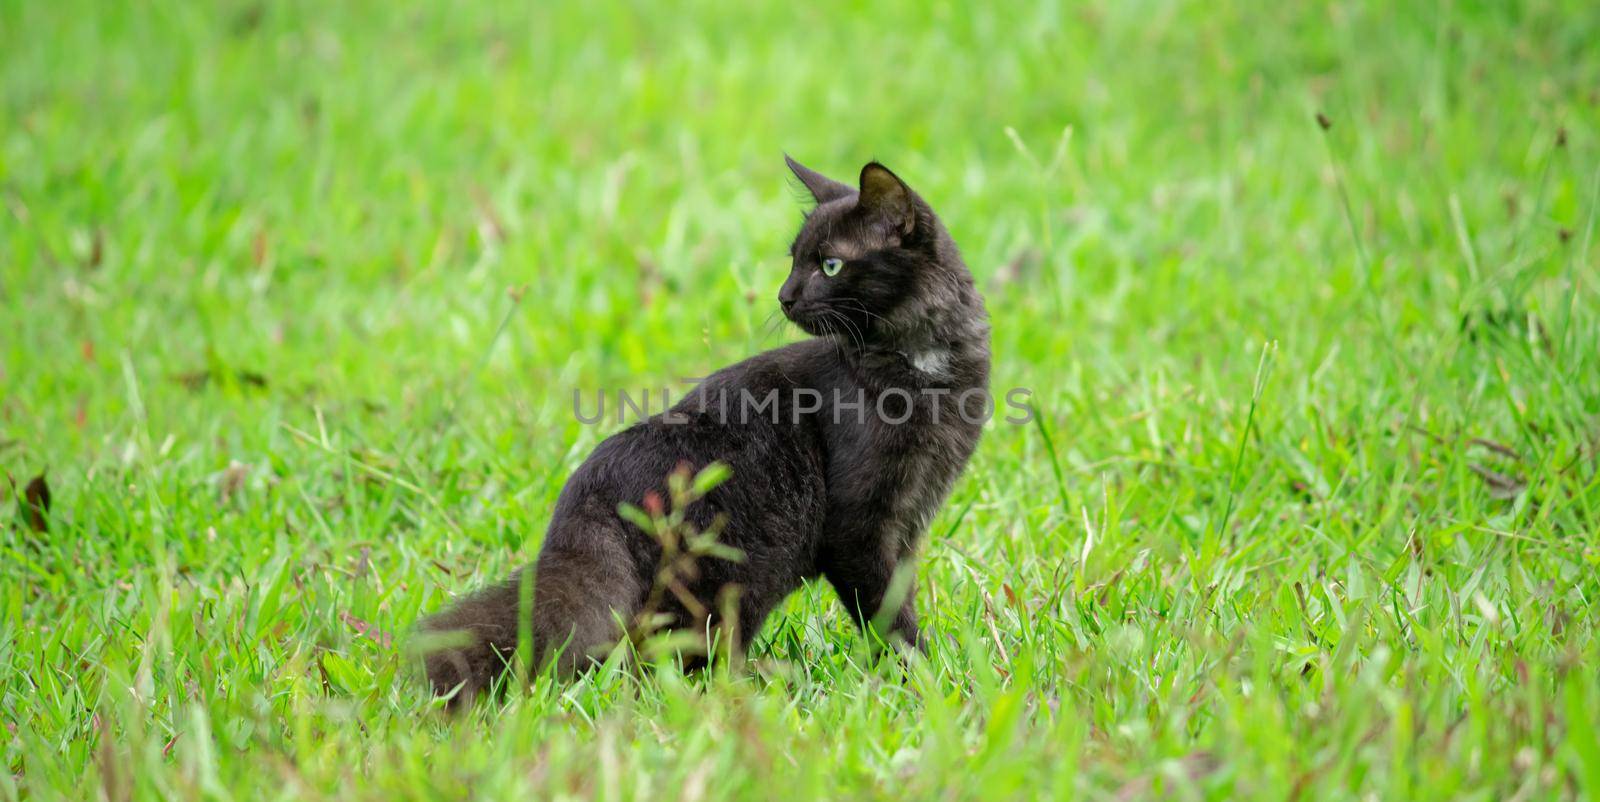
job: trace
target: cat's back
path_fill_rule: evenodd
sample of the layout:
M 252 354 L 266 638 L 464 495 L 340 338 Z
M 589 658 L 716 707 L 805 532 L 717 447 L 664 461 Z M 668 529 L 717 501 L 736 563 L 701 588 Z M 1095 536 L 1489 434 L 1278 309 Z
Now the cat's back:
M 809 529 L 822 519 L 826 504 L 824 438 L 808 416 L 793 414 L 794 393 L 814 372 L 826 369 L 826 351 L 817 348 L 814 341 L 804 341 L 759 354 L 711 374 L 669 412 L 650 417 L 603 440 L 571 475 L 557 502 L 549 537 L 558 540 L 590 537 L 600 522 L 608 530 L 620 525 L 618 504 L 641 504 L 651 493 L 665 499 L 667 476 L 685 466 L 695 472 L 716 461 L 729 467 L 733 477 L 691 510 L 691 521 L 706 527 L 717 514 L 728 516 L 727 536 L 742 548 L 758 547 L 754 536 L 762 530 L 785 530 L 785 539 L 807 541 L 815 537 Z
M 811 338 L 760 353 L 716 371 L 702 380 L 675 408 L 679 412 L 691 412 L 703 410 L 721 410 L 726 406 L 731 413 L 736 410 L 732 402 L 752 399 L 758 403 L 776 391 L 777 403 L 786 409 L 795 399 L 795 391 L 814 388 L 826 383 L 824 379 L 838 372 L 838 346 L 822 338 Z

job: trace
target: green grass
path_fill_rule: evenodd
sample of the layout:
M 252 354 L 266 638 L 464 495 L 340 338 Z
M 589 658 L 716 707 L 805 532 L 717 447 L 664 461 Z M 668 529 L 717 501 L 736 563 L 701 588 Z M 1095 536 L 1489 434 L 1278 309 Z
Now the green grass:
M 1600 231 L 1600 15 L 1589 1 L 1334 4 L 1098 2 L 1086 4 L 711 4 L 106 2 L 0 0 L 0 464 L 19 488 L 43 470 L 54 495 L 46 534 L 29 529 L 12 491 L 0 484 L 0 715 L 5 723 L 0 798 L 864 798 L 1597 798 L 1600 788 Z M 994 321 L 997 387 L 1031 387 L 1039 425 L 994 425 L 932 529 L 918 591 L 932 652 L 907 670 L 872 656 L 824 587 L 808 587 L 768 622 L 744 671 L 692 676 L 605 671 L 567 687 L 542 682 L 453 722 L 428 703 L 404 643 L 419 615 L 533 557 L 563 478 L 609 429 L 573 421 L 573 389 L 660 387 L 794 337 L 767 327 L 799 209 L 781 151 L 842 177 L 883 158 L 943 213 L 986 292 Z

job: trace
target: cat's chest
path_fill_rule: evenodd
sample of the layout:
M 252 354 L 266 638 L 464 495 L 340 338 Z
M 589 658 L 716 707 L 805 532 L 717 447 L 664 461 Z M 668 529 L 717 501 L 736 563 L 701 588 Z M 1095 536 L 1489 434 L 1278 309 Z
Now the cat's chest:
M 889 391 L 881 394 L 866 393 L 865 416 L 848 416 L 829 431 L 828 492 L 838 523 L 855 529 L 891 535 L 908 544 L 926 527 L 975 448 L 984 419 L 971 394 L 964 408 L 958 391 L 934 392 Z

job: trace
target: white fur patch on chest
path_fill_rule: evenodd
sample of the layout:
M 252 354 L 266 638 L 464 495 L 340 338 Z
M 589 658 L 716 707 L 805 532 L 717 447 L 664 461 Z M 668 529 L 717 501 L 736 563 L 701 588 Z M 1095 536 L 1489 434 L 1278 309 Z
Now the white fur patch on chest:
M 951 359 L 950 350 L 942 348 L 931 348 L 925 350 L 912 353 L 908 355 L 911 364 L 917 371 L 934 376 L 944 376 L 948 371 Z

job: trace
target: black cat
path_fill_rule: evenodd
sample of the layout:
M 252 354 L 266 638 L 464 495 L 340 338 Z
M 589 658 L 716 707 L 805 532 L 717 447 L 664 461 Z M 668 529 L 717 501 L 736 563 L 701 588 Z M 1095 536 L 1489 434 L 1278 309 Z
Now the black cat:
M 662 557 L 661 543 L 619 515 L 619 506 L 661 497 L 667 475 L 686 462 L 696 470 L 716 460 L 731 468 L 732 477 L 686 510 L 688 521 L 703 529 L 722 517 L 721 542 L 744 553 L 741 560 L 704 559 L 688 590 L 697 606 L 666 597 L 669 625 L 706 633 L 719 624 L 716 601 L 725 585 L 738 585 L 737 643 L 747 644 L 774 606 L 811 577 L 827 577 L 855 621 L 881 627 L 882 635 L 921 645 L 909 576 L 918 541 L 971 455 L 993 405 L 988 395 L 989 327 L 983 301 L 950 236 L 930 207 L 898 177 L 876 162 L 864 166 L 856 189 L 788 160 L 789 167 L 817 201 L 791 246 L 792 269 L 778 296 L 784 315 L 814 338 L 757 355 L 707 377 L 667 415 L 654 416 L 603 441 L 563 488 L 535 567 L 529 615 L 534 661 L 567 675 L 605 654 L 646 600 Z M 471 699 L 504 670 L 517 649 L 521 571 L 422 623 L 424 632 L 457 631 L 457 644 L 426 656 L 432 689 L 441 696 L 459 687 L 452 704 Z

